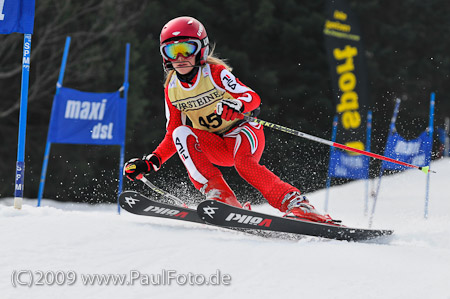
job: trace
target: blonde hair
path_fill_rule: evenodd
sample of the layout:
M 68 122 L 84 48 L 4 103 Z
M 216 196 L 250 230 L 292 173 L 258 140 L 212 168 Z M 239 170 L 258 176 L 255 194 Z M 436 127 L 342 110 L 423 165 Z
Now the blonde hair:
M 226 60 L 219 58 L 213 54 L 215 46 L 214 45 L 211 52 L 208 56 L 206 60 L 207 65 L 208 64 L 215 65 L 220 65 L 224 66 L 227 70 L 231 72 L 232 71 L 232 67 L 227 64 Z M 164 86 L 165 88 L 168 84 L 170 80 L 170 79 L 175 71 L 173 69 L 166 72 L 165 73 L 165 79 Z

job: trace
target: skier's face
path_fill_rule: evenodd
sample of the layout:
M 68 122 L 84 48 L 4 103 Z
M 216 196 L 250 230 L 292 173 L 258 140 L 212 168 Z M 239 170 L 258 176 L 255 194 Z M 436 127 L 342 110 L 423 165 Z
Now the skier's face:
M 194 68 L 195 62 L 195 56 L 192 56 L 188 58 L 186 58 L 181 55 L 179 55 L 177 59 L 174 61 L 172 61 L 172 65 L 177 72 L 182 75 L 187 74 Z

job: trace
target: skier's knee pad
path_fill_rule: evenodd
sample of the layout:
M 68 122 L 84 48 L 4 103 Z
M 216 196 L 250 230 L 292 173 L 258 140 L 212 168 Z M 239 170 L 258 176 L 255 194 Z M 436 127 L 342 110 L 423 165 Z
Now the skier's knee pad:
M 202 153 L 196 150 L 195 146 L 198 142 L 198 139 L 191 127 L 187 126 L 179 126 L 173 131 L 172 136 L 174 144 L 177 150 L 179 156 L 186 168 L 190 175 L 192 179 L 201 184 L 206 184 L 207 180 L 203 174 L 205 171 L 200 171 L 199 167 L 202 168 L 202 164 L 204 164 L 200 162 L 206 158 L 202 156 Z
M 172 136 L 174 143 L 178 141 L 175 140 L 178 139 L 180 140 L 177 142 L 181 142 L 183 140 L 185 141 L 189 135 L 191 135 L 195 137 L 197 140 L 197 137 L 190 126 L 183 125 L 178 127 L 173 131 Z
M 192 130 L 192 128 L 188 126 L 178 126 L 173 132 L 172 135 L 173 141 L 177 150 L 178 153 L 183 161 L 187 158 L 188 146 L 187 142 L 189 136 L 193 136 L 195 138 L 195 142 L 199 142 L 197 137 Z

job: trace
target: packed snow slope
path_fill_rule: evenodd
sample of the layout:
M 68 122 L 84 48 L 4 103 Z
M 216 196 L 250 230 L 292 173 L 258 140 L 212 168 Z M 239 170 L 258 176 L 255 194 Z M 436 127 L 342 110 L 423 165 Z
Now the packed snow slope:
M 63 204 L 50 200 L 45 200 L 42 207 L 37 208 L 35 199 L 26 200 L 22 210 L 14 210 L 12 198 L 0 199 L 0 298 L 28 298 L 122 298 L 307 298 L 450 298 L 450 159 L 440 159 L 431 166 L 437 173 L 431 175 L 429 195 L 429 218 L 423 219 L 427 176 L 420 171 L 412 170 L 383 178 L 373 224 L 374 228 L 395 229 L 395 234 L 387 239 L 359 243 L 329 240 L 307 237 L 297 240 L 268 239 L 204 225 L 132 215 L 124 211 L 119 216 L 114 205 Z M 331 188 L 328 211 L 334 218 L 343 220 L 347 226 L 368 227 L 368 217 L 364 215 L 365 182 L 361 181 Z M 139 276 L 133 283 L 127 281 L 121 285 L 93 283 L 89 284 L 86 280 L 90 274 Z M 325 190 L 308 194 L 312 203 L 320 210 L 324 208 Z M 277 214 L 276 210 L 267 205 L 254 207 L 255 210 Z M 204 285 L 208 279 L 217 284 L 220 275 L 221 285 Z M 162 279 L 162 275 L 170 276 L 170 284 Z

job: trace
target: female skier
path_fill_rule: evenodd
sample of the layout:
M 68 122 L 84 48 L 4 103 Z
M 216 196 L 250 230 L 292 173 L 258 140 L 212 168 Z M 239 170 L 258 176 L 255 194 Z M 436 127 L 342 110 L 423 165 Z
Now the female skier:
M 160 35 L 160 50 L 166 75 L 165 86 L 165 104 L 167 121 L 165 137 L 153 153 L 142 158 L 133 158 L 125 164 L 124 173 L 130 180 L 139 179 L 146 173 L 159 170 L 162 164 L 177 152 L 187 171 L 190 179 L 196 188 L 210 200 L 216 200 L 242 208 L 234 193 L 225 181 L 220 171 L 213 165 L 235 167 L 239 175 L 259 191 L 272 206 L 287 214 L 291 213 L 296 217 L 317 222 L 333 222 L 329 216 L 319 214 L 298 189 L 285 182 L 259 163 L 265 144 L 265 138 L 262 126 L 256 123 L 244 121 L 243 114 L 249 115 L 259 111 L 261 100 L 257 93 L 245 85 L 231 73 L 231 68 L 223 61 L 211 55 L 208 37 L 204 26 L 194 18 L 185 16 L 176 18 L 168 22 L 163 28 Z M 186 117 L 190 120 L 191 125 L 187 124 Z

